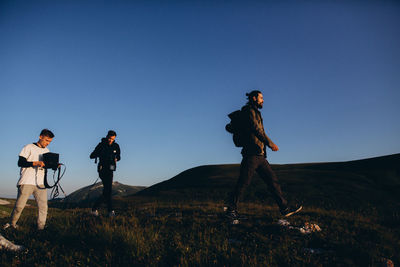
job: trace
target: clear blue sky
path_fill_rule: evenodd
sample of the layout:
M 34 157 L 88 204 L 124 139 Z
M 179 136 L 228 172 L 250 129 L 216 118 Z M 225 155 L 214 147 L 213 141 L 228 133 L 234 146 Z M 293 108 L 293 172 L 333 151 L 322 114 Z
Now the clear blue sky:
M 264 93 L 265 103 L 262 111 L 266 132 L 280 148 L 279 152 L 270 151 L 268 157 L 271 163 L 342 161 L 400 153 L 400 48 L 400 1 L 231 1 L 158 1 L 0 1 L 0 144 L 1 180 L 0 195 L 15 196 L 18 177 L 17 156 L 24 145 L 37 141 L 41 128 L 50 128 L 56 136 L 48 149 L 60 154 L 61 159 L 67 166 L 67 172 L 61 183 L 68 193 L 94 182 L 97 176 L 96 167 L 89 154 L 109 129 L 114 129 L 123 153 L 114 179 L 124 184 L 148 186 L 169 178 L 189 168 L 206 164 L 240 163 L 240 148 L 235 148 L 224 126 L 228 121 L 227 114 L 245 104 L 245 92 L 258 88 Z

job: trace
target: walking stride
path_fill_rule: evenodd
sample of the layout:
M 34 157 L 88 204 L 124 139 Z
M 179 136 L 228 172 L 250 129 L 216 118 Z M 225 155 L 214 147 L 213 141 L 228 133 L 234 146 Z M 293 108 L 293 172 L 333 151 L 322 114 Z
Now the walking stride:
M 99 214 L 97 209 L 104 201 L 107 205 L 109 217 L 114 217 L 115 213 L 112 206 L 112 193 L 113 173 L 116 169 L 116 163 L 121 159 L 120 154 L 120 147 L 115 141 L 116 135 L 116 131 L 110 130 L 105 138 L 103 138 L 90 155 L 90 159 L 95 159 L 99 158 L 99 161 L 97 169 L 100 178 L 103 184 L 103 192 L 101 196 L 97 199 L 92 209 L 91 213 L 96 216 L 100 215 Z
M 302 206 L 289 207 L 287 201 L 284 197 L 277 177 L 273 171 L 267 159 L 266 147 L 268 147 L 273 151 L 279 151 L 278 146 L 266 135 L 263 124 L 263 120 L 259 109 L 262 109 L 264 101 L 262 93 L 258 89 L 247 94 L 248 102 L 242 109 L 229 115 L 232 121 L 226 127 L 227 131 L 233 133 L 234 142 L 236 146 L 243 147 L 241 153 L 243 157 L 240 168 L 240 174 L 236 184 L 228 199 L 226 212 L 228 217 L 234 220 L 240 219 L 238 212 L 238 206 L 239 200 L 245 189 L 250 183 L 255 172 L 257 172 L 262 179 L 268 186 L 269 191 L 271 192 L 274 199 L 279 207 L 281 213 L 285 218 L 298 212 L 302 209 Z

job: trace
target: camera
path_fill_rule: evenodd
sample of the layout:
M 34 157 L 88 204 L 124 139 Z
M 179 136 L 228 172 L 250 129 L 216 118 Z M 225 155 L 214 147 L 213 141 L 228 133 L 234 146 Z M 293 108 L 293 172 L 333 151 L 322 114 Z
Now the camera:
M 57 170 L 57 169 L 59 165 L 59 154 L 50 152 L 43 154 L 43 161 L 45 165 L 44 168 L 47 169 L 53 169 L 54 171 Z

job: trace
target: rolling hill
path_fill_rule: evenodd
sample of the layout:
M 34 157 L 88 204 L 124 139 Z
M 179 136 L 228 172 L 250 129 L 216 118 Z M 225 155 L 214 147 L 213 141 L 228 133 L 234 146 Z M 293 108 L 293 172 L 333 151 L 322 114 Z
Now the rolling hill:
M 400 192 L 400 154 L 392 155 L 360 160 L 344 162 L 271 165 L 281 183 L 282 189 L 288 200 L 299 201 L 307 205 L 318 206 L 326 208 L 332 207 L 345 209 L 364 208 L 372 205 L 400 209 L 400 198 L 398 192 Z M 224 200 L 235 183 L 239 174 L 239 163 L 230 165 L 212 165 L 196 167 L 185 171 L 170 179 L 147 188 L 135 194 L 135 196 L 144 196 L 175 200 L 184 199 L 207 200 Z M 243 196 L 243 201 L 257 201 L 274 203 L 269 196 L 267 187 L 257 174 Z
M 95 183 L 97 184 L 84 187 L 75 191 L 67 196 L 67 197 L 61 200 L 61 202 L 71 204 L 86 204 L 94 202 L 102 193 L 103 187 L 102 182 Z M 123 197 L 134 194 L 147 187 L 142 186 L 133 186 L 127 185 L 117 182 L 113 182 L 112 193 L 112 197 Z

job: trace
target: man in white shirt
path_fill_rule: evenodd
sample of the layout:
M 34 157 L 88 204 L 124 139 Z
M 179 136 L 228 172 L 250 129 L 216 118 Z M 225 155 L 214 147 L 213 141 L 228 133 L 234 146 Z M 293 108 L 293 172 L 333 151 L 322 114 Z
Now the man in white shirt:
M 51 142 L 55 135 L 48 129 L 43 129 L 40 134 L 39 139 L 36 143 L 29 144 L 23 147 L 23 148 L 19 155 L 18 166 L 21 167 L 20 174 L 20 178 L 17 185 L 18 189 L 18 195 L 11 217 L 11 221 L 4 226 L 4 229 L 11 227 L 15 229 L 18 227 L 17 222 L 24 208 L 29 197 L 33 194 L 38 206 L 38 213 L 37 226 L 39 230 L 43 230 L 46 222 L 48 206 L 47 205 L 47 191 L 44 187 L 44 176 L 45 172 L 43 158 L 43 154 L 50 152 L 47 147 Z

